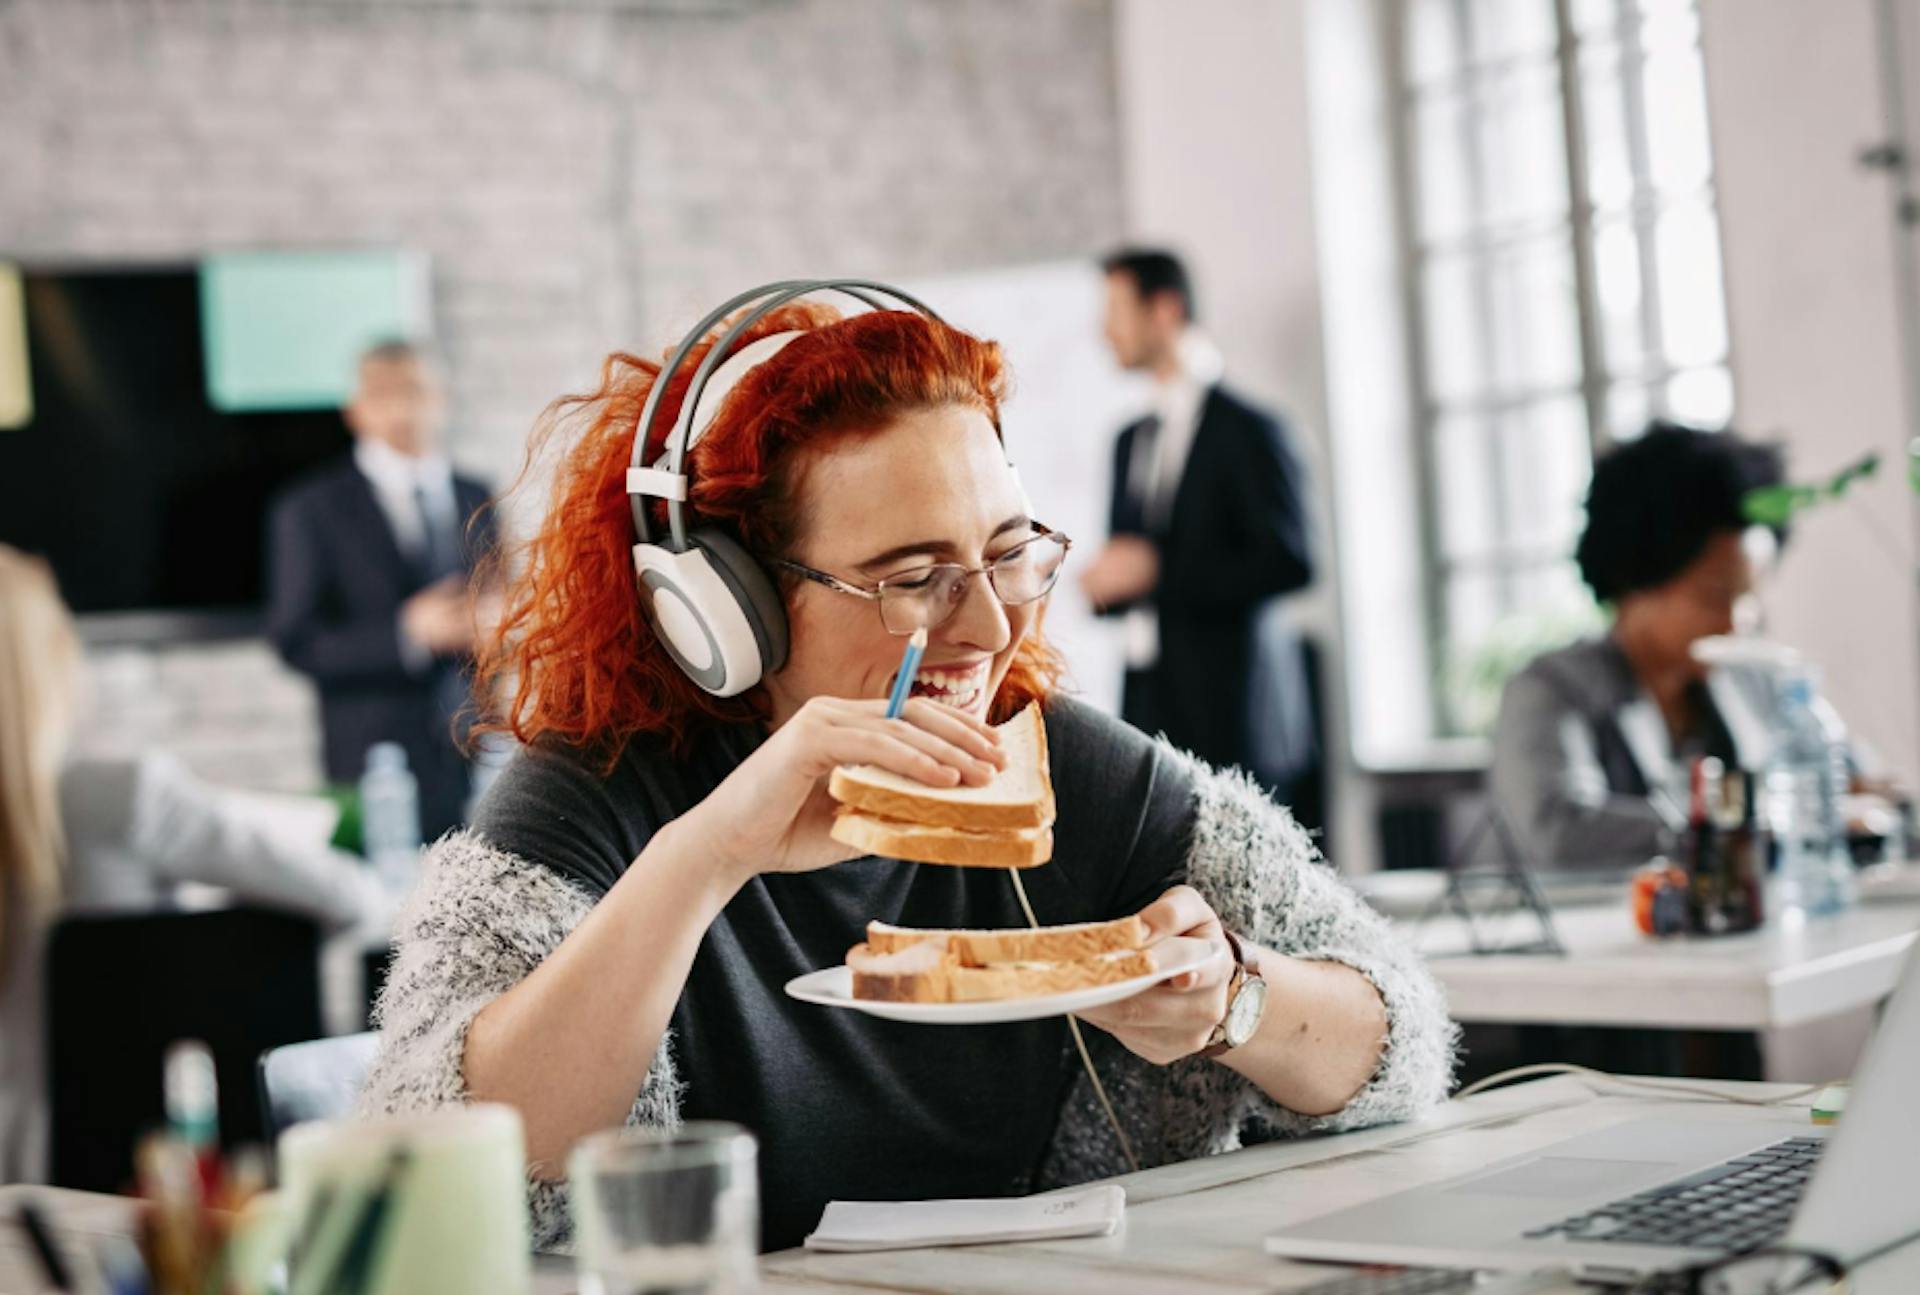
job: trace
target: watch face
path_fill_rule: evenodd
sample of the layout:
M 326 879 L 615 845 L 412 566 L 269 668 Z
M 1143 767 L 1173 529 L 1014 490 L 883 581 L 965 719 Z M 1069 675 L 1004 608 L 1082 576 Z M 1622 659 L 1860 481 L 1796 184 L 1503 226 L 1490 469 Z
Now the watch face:
M 1263 979 L 1249 979 L 1242 987 L 1230 1005 L 1224 1023 L 1225 1040 L 1235 1047 L 1241 1046 L 1253 1036 L 1264 1012 L 1267 987 Z

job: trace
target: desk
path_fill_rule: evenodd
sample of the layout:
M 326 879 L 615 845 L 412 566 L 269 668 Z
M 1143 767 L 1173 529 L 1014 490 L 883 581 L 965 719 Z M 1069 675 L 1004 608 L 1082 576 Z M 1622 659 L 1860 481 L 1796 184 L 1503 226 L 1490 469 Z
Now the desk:
M 1130 1194 L 1126 1229 L 1118 1236 L 1096 1239 L 859 1255 L 780 1252 L 762 1261 L 767 1292 L 886 1291 L 1027 1295 L 1045 1292 L 1096 1290 L 1105 1295 L 1241 1295 L 1295 1289 L 1330 1275 L 1332 1268 L 1271 1259 L 1260 1247 L 1266 1231 L 1408 1187 L 1446 1177 L 1577 1134 L 1638 1118 L 1677 1113 L 1709 1121 L 1743 1118 L 1738 1108 L 1673 1100 L 1599 1096 L 1581 1080 L 1557 1078 L 1455 1102 L 1420 1124 L 1272 1145 L 1118 1178 Z M 1863 1270 L 1855 1287 L 1859 1295 L 1910 1295 L 1920 1288 L 1920 1245 L 1913 1244 Z M 1789 1131 L 1806 1126 L 1805 1108 L 1782 1108 L 1767 1115 Z M 1726 1085 L 1763 1093 L 1785 1090 L 1775 1085 Z
M 1877 1003 L 1890 993 L 1920 927 L 1920 902 L 1889 902 L 1864 905 L 1793 927 L 1774 925 L 1752 933 L 1705 938 L 1652 939 L 1639 933 L 1622 903 L 1557 910 L 1553 920 L 1568 955 L 1448 955 L 1467 944 L 1459 921 L 1449 918 L 1399 924 L 1429 959 L 1428 965 L 1447 991 L 1450 1012 L 1459 1021 L 1766 1031 L 1793 1026 Z
M 968 1292 L 974 1295 L 1037 1295 L 1096 1289 L 1104 1295 L 1241 1295 L 1298 1289 L 1336 1270 L 1272 1259 L 1261 1248 L 1265 1233 L 1278 1226 L 1452 1175 L 1577 1134 L 1648 1116 L 1681 1114 L 1702 1120 L 1752 1119 L 1752 1113 L 1724 1105 L 1599 1094 L 1580 1079 L 1554 1078 L 1452 1103 L 1422 1122 L 1332 1137 L 1274 1144 L 1121 1177 L 1130 1199 L 1125 1230 L 1108 1238 L 867 1254 L 816 1254 L 795 1249 L 764 1257 L 763 1289 L 773 1295 L 872 1295 L 876 1292 Z M 75 1193 L 54 1193 L 47 1199 L 65 1232 L 125 1228 L 125 1202 Z M 1887 1255 L 1859 1273 L 1857 1295 L 1910 1295 L 1920 1288 L 1920 1244 Z M 33 1290 L 22 1278 L 23 1243 L 10 1229 L 0 1233 L 0 1291 Z M 534 1289 L 541 1295 L 561 1295 L 574 1287 L 563 1266 L 544 1261 Z M 1762 1115 L 1788 1131 L 1806 1126 L 1805 1107 L 1782 1107 Z M 14 1194 L 27 1189 L 0 1187 L 0 1215 L 11 1216 Z M 1754 1092 L 1783 1091 L 1774 1085 L 1744 1085 Z

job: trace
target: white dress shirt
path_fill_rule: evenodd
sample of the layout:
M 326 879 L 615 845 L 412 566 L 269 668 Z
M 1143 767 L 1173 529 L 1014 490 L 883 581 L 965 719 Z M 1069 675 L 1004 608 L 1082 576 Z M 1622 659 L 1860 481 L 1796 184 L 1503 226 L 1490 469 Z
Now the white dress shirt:
M 445 455 L 433 454 L 416 457 L 403 454 L 383 442 L 367 438 L 357 439 L 353 451 L 356 468 L 368 479 L 374 495 L 393 532 L 402 554 L 410 561 L 419 561 L 425 550 L 426 540 L 420 495 L 441 533 L 453 533 L 460 526 L 450 464 Z
M 355 440 L 354 457 L 356 467 L 369 482 L 376 501 L 387 520 L 404 559 L 418 565 L 426 554 L 426 521 L 422 513 L 423 502 L 440 534 L 457 534 L 461 524 L 449 460 L 443 455 L 408 456 L 377 440 L 365 437 Z M 433 664 L 433 652 L 406 632 L 404 607 L 396 619 L 396 634 L 403 666 L 415 675 L 424 674 Z

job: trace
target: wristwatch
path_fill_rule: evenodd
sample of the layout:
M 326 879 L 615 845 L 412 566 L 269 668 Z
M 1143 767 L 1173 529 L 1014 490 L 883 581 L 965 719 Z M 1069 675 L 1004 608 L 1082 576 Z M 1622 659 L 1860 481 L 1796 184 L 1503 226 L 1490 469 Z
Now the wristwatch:
M 1230 985 L 1226 1012 L 1220 1023 L 1216 1025 L 1205 1046 L 1195 1055 L 1205 1058 L 1214 1058 L 1247 1042 L 1255 1034 L 1265 1011 L 1267 1000 L 1267 983 L 1248 959 L 1240 939 L 1228 930 L 1223 932 L 1237 966 Z

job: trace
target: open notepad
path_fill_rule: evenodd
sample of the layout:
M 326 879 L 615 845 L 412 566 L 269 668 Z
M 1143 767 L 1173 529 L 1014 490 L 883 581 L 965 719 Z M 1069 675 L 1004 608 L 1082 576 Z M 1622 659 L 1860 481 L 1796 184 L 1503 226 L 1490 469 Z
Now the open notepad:
M 1102 1185 L 1062 1193 L 1020 1198 L 935 1200 L 911 1202 L 830 1202 L 815 1232 L 805 1239 L 806 1248 L 827 1251 L 866 1251 L 1109 1235 L 1118 1228 L 1125 1210 L 1125 1191 L 1117 1185 Z

